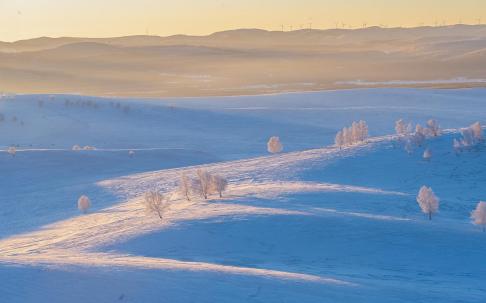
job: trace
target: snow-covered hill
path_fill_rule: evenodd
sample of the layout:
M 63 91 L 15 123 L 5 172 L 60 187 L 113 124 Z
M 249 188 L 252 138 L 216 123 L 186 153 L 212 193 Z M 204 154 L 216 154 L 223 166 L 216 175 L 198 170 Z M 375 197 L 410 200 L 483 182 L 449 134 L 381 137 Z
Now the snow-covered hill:
M 5 178 L 1 180 L 0 298 L 9 302 L 348 302 L 481 302 L 486 294 L 486 269 L 481 266 L 486 248 L 486 235 L 470 223 L 469 214 L 479 199 L 485 199 L 484 146 L 458 155 L 452 151 L 452 139 L 460 135 L 452 132 L 426 142 L 434 155 L 430 161 L 422 160 L 423 146 L 409 156 L 393 134 L 394 121 L 399 118 L 418 123 L 434 117 L 446 128 L 458 128 L 484 119 L 486 90 L 469 90 L 366 90 L 208 99 L 134 100 L 114 100 L 73 96 L 14 96 L 0 99 L 0 111 L 5 119 L 0 124 L 0 146 L 19 144 L 16 157 L 1 152 L 0 161 Z M 214 197 L 207 201 L 194 197 L 190 202 L 176 196 L 164 222 L 146 213 L 142 201 L 145 192 L 154 188 L 166 193 L 173 191 L 183 170 L 192 176 L 199 167 L 228 177 L 230 184 L 222 199 Z M 329 145 L 336 130 L 358 119 L 367 120 L 373 137 L 365 143 L 341 150 Z M 415 200 L 419 187 L 425 184 L 432 187 L 441 200 L 440 212 L 430 221 L 423 216 Z M 270 135 L 280 135 L 287 154 L 265 156 L 266 141 Z M 79 215 L 75 202 L 82 193 L 91 197 L 94 206 L 88 215 Z M 73 144 L 96 146 L 96 151 L 71 151 Z

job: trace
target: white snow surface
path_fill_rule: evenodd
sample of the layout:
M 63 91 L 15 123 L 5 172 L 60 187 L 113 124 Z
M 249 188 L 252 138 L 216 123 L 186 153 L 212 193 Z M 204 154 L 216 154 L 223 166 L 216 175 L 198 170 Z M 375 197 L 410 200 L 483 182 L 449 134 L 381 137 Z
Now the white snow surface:
M 0 113 L 5 118 L 0 123 L 0 163 L 4 177 L 0 183 L 0 302 L 482 302 L 486 296 L 486 267 L 482 266 L 486 250 L 486 234 L 470 223 L 469 214 L 485 194 L 486 149 L 482 145 L 456 156 L 452 149 L 452 139 L 460 137 L 456 129 L 478 121 L 486 125 L 486 89 L 441 90 L 399 89 L 367 89 L 346 91 L 218 98 L 193 98 L 154 100 L 132 100 L 60 95 L 51 96 L 29 95 L 6 96 L 0 99 Z M 228 189 L 220 199 L 213 195 L 208 201 L 194 196 L 189 202 L 174 193 L 181 172 L 194 176 L 198 167 L 225 176 L 229 181 Z M 434 118 L 445 128 L 452 128 L 441 137 L 428 140 L 425 146 L 408 155 L 397 137 L 393 135 L 394 121 L 400 118 L 424 125 L 427 119 Z M 372 137 L 364 143 L 340 149 L 330 145 L 337 130 L 353 121 L 367 120 Z M 154 189 L 173 196 L 172 206 L 163 220 L 145 213 L 142 195 Z M 431 186 L 441 200 L 441 208 L 431 222 L 423 216 L 414 198 L 421 185 Z M 266 140 L 273 135 L 279 136 L 288 152 L 266 156 Z M 78 213 L 76 201 L 82 193 L 90 197 L 93 206 L 85 216 Z M 72 151 L 74 144 L 94 146 L 96 150 Z M 435 156 L 429 161 L 424 161 L 421 156 L 427 146 Z M 17 145 L 17 154 L 14 158 L 5 151 L 12 145 Z

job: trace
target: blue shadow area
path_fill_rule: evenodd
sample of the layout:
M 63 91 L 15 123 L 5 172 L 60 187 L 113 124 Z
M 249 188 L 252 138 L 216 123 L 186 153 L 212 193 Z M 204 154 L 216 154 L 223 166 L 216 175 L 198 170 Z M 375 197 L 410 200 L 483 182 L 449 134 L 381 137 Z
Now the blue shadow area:
M 130 158 L 127 151 L 60 151 L 18 152 L 14 158 L 5 153 L 0 153 L 0 166 L 2 170 L 2 182 L 0 182 L 0 218 L 0 236 L 4 236 L 34 229 L 42 225 L 79 214 L 77 207 L 77 199 L 84 194 L 89 196 L 92 201 L 92 211 L 96 211 L 117 202 L 117 197 L 96 185 L 98 181 L 140 172 L 214 162 L 220 160 L 214 156 L 200 152 L 188 150 L 168 150 L 138 151 Z

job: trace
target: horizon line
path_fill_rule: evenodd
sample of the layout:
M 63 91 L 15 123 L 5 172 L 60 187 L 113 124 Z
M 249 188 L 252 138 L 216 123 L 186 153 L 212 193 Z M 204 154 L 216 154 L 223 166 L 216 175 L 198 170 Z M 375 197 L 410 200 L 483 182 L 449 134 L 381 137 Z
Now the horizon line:
M 36 36 L 29 38 L 7 41 L 9 40 L 0 40 L 0 43 L 6 43 L 13 44 L 19 42 L 41 39 L 66 39 L 70 38 L 77 39 L 110 39 L 132 37 L 150 37 L 167 38 L 180 36 L 191 37 L 208 37 L 220 33 L 237 31 L 250 30 L 274 33 L 289 33 L 307 31 L 333 31 L 337 30 L 342 31 L 356 31 L 374 29 L 392 30 L 401 29 L 407 30 L 425 28 L 443 28 L 460 26 L 477 27 L 481 27 L 486 26 L 486 24 L 479 24 L 457 23 L 456 24 L 440 25 L 401 26 L 394 26 L 386 27 L 388 26 L 375 25 L 363 27 L 347 28 L 342 28 L 338 27 L 332 28 L 304 28 L 293 30 L 270 30 L 270 29 L 246 27 L 236 28 L 212 32 L 205 34 L 178 34 L 168 35 L 146 34 L 131 34 L 116 36 L 102 36 L 98 37 L 80 36 Z

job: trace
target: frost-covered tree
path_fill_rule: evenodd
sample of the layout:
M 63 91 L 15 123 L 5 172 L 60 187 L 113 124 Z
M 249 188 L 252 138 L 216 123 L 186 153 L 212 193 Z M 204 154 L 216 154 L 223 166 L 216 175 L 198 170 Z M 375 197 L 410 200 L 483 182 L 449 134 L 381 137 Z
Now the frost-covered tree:
M 396 121 L 395 122 L 395 130 L 396 134 L 401 135 L 405 134 L 406 130 L 406 126 L 404 121 L 402 120 L 404 119 L 400 119 Z
M 7 153 L 11 155 L 13 157 L 15 157 L 17 152 L 16 148 L 15 146 L 11 146 L 7 149 Z
M 359 141 L 361 136 L 361 131 L 358 122 L 352 122 L 351 128 L 350 133 L 351 131 L 351 137 L 352 143 Z
M 357 143 L 362 142 L 367 139 L 369 135 L 368 132 L 368 127 L 365 121 L 361 121 L 352 123 L 351 127 L 345 127 L 340 131 L 336 134 L 335 141 L 336 145 L 342 147 L 340 146 L 344 146 L 351 145 Z
M 418 194 L 417 199 L 416 199 L 423 213 L 427 214 L 430 221 L 432 218 L 432 214 L 436 213 L 438 211 L 439 207 L 439 200 L 438 198 L 430 187 L 422 186 Z
M 413 131 L 413 125 L 410 121 L 407 126 L 407 134 L 411 134 Z
M 162 220 L 166 212 L 170 205 L 170 197 L 167 197 L 161 194 L 160 192 L 156 191 L 150 191 L 145 194 L 144 201 L 146 210 L 148 213 L 152 213 L 157 215 Z
M 211 191 L 211 174 L 209 174 L 206 170 L 202 169 L 198 169 L 196 172 L 198 179 L 197 189 L 200 191 L 201 196 L 205 199 L 207 199 Z
M 187 201 L 190 201 L 190 195 L 193 189 L 193 185 L 192 187 L 193 181 L 184 173 L 182 173 L 180 179 L 178 188 L 181 195 L 187 199 Z
M 419 124 L 417 124 L 415 129 L 415 133 L 411 136 L 412 143 L 417 146 L 422 146 L 424 143 L 426 139 L 426 132 L 424 128 Z
M 129 153 L 128 154 L 130 158 L 133 158 L 135 154 L 135 151 L 131 150 L 127 152 Z
M 335 145 L 339 147 L 340 149 L 344 144 L 344 140 L 343 133 L 342 131 L 338 131 L 338 132 L 335 137 Z
M 479 141 L 483 141 L 484 139 L 483 133 L 483 129 L 480 123 L 478 122 L 475 123 L 470 126 L 470 127 L 473 133 L 475 140 Z
M 87 150 L 91 151 L 92 150 L 96 150 L 96 147 L 87 145 L 83 147 L 83 150 Z
M 359 141 L 363 141 L 367 139 L 369 136 L 369 131 L 368 126 L 366 122 L 362 120 L 361 119 L 358 123 L 358 136 L 357 140 Z
M 407 140 L 406 140 L 404 148 L 406 152 L 410 155 L 412 154 L 414 149 L 414 145 L 412 140 L 411 138 L 407 138 Z
M 462 138 L 461 143 L 462 146 L 465 147 L 469 147 L 474 146 L 476 142 L 474 134 L 474 132 L 470 127 L 468 128 L 461 129 Z
M 272 136 L 267 143 L 267 148 L 268 152 L 273 153 L 279 153 L 283 150 L 283 146 L 278 136 Z
M 225 191 L 227 187 L 228 183 L 227 179 L 221 176 L 216 175 L 212 175 L 211 178 L 211 190 L 218 193 L 221 199 L 223 191 Z
M 413 150 L 418 146 L 419 147 L 423 145 L 426 139 L 426 135 L 428 131 L 419 124 L 416 125 L 414 133 L 412 130 L 413 128 L 410 122 L 406 127 L 404 123 L 399 121 L 396 122 L 396 130 L 400 132 L 405 135 L 404 146 L 405 149 L 408 154 L 412 154 Z
M 89 198 L 85 195 L 81 195 L 83 196 L 80 196 L 77 203 L 78 207 L 78 208 L 82 213 L 86 214 L 88 209 L 91 207 L 91 202 Z
M 460 145 L 460 149 L 467 149 L 473 147 L 483 141 L 484 141 L 483 130 L 481 124 L 477 122 L 466 128 L 461 129 L 461 131 L 462 139 L 459 141 Z
M 471 213 L 471 219 L 473 220 L 473 224 L 477 225 L 482 227 L 483 232 L 486 231 L 486 202 L 480 201 L 477 205 L 476 209 Z
M 431 119 L 427 121 L 427 129 L 430 136 L 434 136 L 435 137 L 440 135 L 440 127 L 437 121 L 433 119 Z
M 404 119 L 400 119 L 395 122 L 395 130 L 397 135 L 406 135 L 409 133 L 407 124 L 402 120 Z
M 83 149 L 78 145 L 73 145 L 72 150 L 75 151 L 79 151 Z
M 344 145 L 349 145 L 353 143 L 352 133 L 350 128 L 346 128 L 345 126 L 342 131 L 343 135 L 343 139 Z
M 457 139 L 453 139 L 453 148 L 455 153 L 458 154 L 461 152 L 462 145 L 461 144 Z
M 432 157 L 432 153 L 430 149 L 428 148 L 424 151 L 423 156 L 424 160 L 429 161 L 430 161 L 430 160 Z

